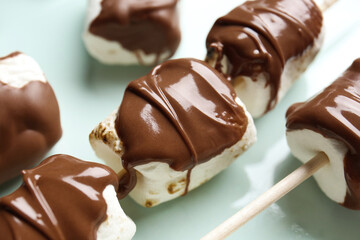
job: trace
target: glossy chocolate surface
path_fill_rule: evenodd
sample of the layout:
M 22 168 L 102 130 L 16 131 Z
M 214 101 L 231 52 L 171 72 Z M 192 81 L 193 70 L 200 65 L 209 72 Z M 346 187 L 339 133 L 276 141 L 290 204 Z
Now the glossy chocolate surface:
M 102 194 L 107 185 L 112 184 L 116 189 L 118 182 L 117 174 L 105 166 L 97 163 L 87 162 L 65 155 L 55 155 L 43 161 L 37 168 L 22 171 L 24 184 L 13 193 L 0 199 L 0 227 L 1 239 L 7 240 L 18 239 L 35 239 L 39 240 L 43 239 L 64 240 L 72 239 L 85 240 L 96 239 L 97 230 L 100 225 L 106 218 L 106 212 L 107 206 Z
M 31 167 L 42 158 L 59 139 L 62 133 L 60 121 L 59 107 L 54 93 L 51 87 L 48 83 L 37 81 L 33 81 L 20 88 L 13 87 L 7 84 L 2 83 L 0 78 L 0 184 L 20 174 L 21 170 Z M 15 57 L 21 53 L 16 52 L 4 57 L 0 58 L 0 61 L 11 57 Z
M 261 73 L 265 73 L 267 83 L 271 88 L 271 98 L 268 105 L 268 111 L 274 106 L 277 100 L 278 91 L 280 87 L 281 76 L 286 62 L 289 58 L 300 55 L 310 46 L 319 35 L 322 27 L 322 13 L 312 0 L 303 0 L 299 1 L 289 0 L 259 0 L 255 1 L 248 1 L 217 20 L 208 35 L 206 42 L 208 52 L 207 61 L 209 61 L 215 56 L 217 56 L 215 68 L 220 71 L 222 68 L 221 61 L 225 54 L 229 61 L 225 74 L 230 80 L 240 75 L 250 77 L 255 81 L 257 76 Z
M 308 101 L 303 103 L 298 103 L 291 106 L 287 112 L 287 125 L 288 130 L 309 129 L 318 132 L 326 137 L 337 139 L 345 144 L 349 149 L 344 160 L 344 171 L 346 180 L 348 187 L 346 199 L 343 205 L 346 207 L 360 210 L 360 58 L 353 62 L 353 63 L 341 76 L 322 92 Z
M 93 21 L 89 27 L 89 31 L 95 35 L 102 37 L 110 41 L 115 41 L 120 43 L 122 47 L 137 54 L 139 62 L 142 63 L 140 56 L 137 52 L 141 50 L 147 54 L 156 54 L 157 58 L 153 64 L 157 64 L 161 54 L 168 52 L 170 57 L 174 54 L 180 42 L 179 18 L 176 9 L 177 0 L 147 0 L 143 1 L 133 0 L 102 0 L 101 5 L 101 12 Z
M 244 111 L 235 101 L 235 94 L 232 87 L 224 77 L 205 63 L 194 59 L 179 59 L 168 61 L 154 68 L 151 73 L 130 83 L 127 88 L 115 122 L 116 130 L 124 145 L 123 166 L 129 172 L 121 179 L 120 196 L 126 195 L 136 184 L 136 177 L 133 167 L 155 161 L 167 163 L 173 169 L 177 171 L 188 171 L 187 188 L 189 183 L 191 169 L 198 164 L 205 162 L 239 141 L 246 130 L 248 121 Z

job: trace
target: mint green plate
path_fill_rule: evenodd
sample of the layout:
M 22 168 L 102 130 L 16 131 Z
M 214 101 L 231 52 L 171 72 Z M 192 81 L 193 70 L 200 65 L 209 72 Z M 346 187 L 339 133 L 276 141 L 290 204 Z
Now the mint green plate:
M 151 209 L 145 209 L 128 198 L 121 201 L 122 206 L 127 214 L 135 221 L 138 229 L 134 239 L 198 239 L 237 211 L 299 166 L 301 164 L 290 154 L 285 138 L 285 113 L 288 106 L 295 102 L 305 100 L 331 82 L 350 65 L 355 58 L 360 57 L 360 1 L 352 0 L 339 0 L 325 15 L 327 33 L 324 47 L 309 69 L 295 84 L 286 96 L 273 111 L 264 117 L 255 121 L 258 131 L 258 142 L 229 168 L 207 183 L 185 196 Z M 86 0 L 0 0 L 0 56 L 5 55 L 15 50 L 23 51 L 33 57 L 39 62 L 55 91 L 59 101 L 64 134 L 61 140 L 49 154 L 62 153 L 69 154 L 85 160 L 101 162 L 94 154 L 88 142 L 88 135 L 94 126 L 103 119 L 120 104 L 127 83 L 149 72 L 150 68 L 137 66 L 129 67 L 105 66 L 90 57 L 85 50 L 81 37 L 86 9 Z M 315 181 L 311 178 L 236 232 L 228 239 L 273 239 L 280 240 L 297 239 L 356 240 L 360 239 L 360 212 L 346 209 L 330 201 L 320 190 Z M 205 37 L 216 18 L 226 13 L 242 1 L 228 0 L 181 0 L 181 21 L 183 36 L 181 44 L 175 57 L 194 57 L 202 59 L 205 55 Z M 21 182 L 19 178 L 0 187 L 0 196 L 14 191 Z

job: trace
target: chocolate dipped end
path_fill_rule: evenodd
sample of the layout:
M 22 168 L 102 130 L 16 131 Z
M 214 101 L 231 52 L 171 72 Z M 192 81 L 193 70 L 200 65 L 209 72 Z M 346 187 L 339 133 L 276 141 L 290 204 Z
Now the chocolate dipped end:
M 92 22 L 89 27 L 89 31 L 93 34 L 108 40 L 118 42 L 121 46 L 130 51 L 135 53 L 140 58 L 139 50 L 143 51 L 146 55 L 152 54 L 156 54 L 156 58 L 154 64 L 157 64 L 161 55 L 167 52 L 170 58 L 175 52 L 180 42 L 181 36 L 179 26 L 179 16 L 176 8 L 177 0 L 153 0 L 140 3 L 134 0 L 102 0 L 101 5 L 101 12 Z M 138 59 L 141 64 L 142 59 Z
M 341 76 L 322 92 L 308 101 L 303 103 L 298 103 L 291 106 L 288 110 L 286 115 L 287 119 L 287 125 L 288 131 L 306 129 L 312 130 L 328 138 L 332 138 L 342 142 L 348 147 L 348 151 L 344 159 L 344 171 L 346 182 L 348 187 L 346 197 L 343 206 L 348 208 L 360 210 L 360 133 L 359 135 L 360 126 L 360 58 L 353 62 L 353 63 Z
M 210 62 L 215 60 L 215 68 L 222 73 L 230 80 L 240 76 L 245 76 L 251 78 L 254 82 L 260 74 L 264 74 L 268 84 L 271 88 L 271 94 L 269 103 L 267 107 L 267 111 L 271 110 L 276 103 L 281 82 L 281 77 L 286 61 L 293 57 L 301 56 L 307 48 L 311 47 L 315 40 L 320 34 L 322 27 L 322 13 L 315 3 L 311 0 L 298 1 L 286 0 L 260 0 L 258 1 L 248 1 L 217 20 L 207 36 L 206 45 L 208 52 L 206 61 Z M 228 60 L 226 66 L 222 66 L 222 60 L 226 56 Z M 226 68 L 226 72 L 222 71 Z
M 234 144 L 240 140 L 247 128 L 248 120 L 243 108 L 236 103 L 233 89 L 223 76 L 202 61 L 191 59 L 178 59 L 168 61 L 154 68 L 151 73 L 130 83 L 125 92 L 122 103 L 118 111 L 115 126 L 118 135 L 124 146 L 124 153 L 122 157 L 122 163 L 127 172 L 123 177 L 123 184 L 120 188 L 120 195 L 125 196 L 136 185 L 136 172 L 134 167 L 153 162 L 161 162 L 166 163 L 175 171 L 188 171 L 186 192 L 189 185 L 191 169 L 198 164 L 204 163 Z
M 118 179 L 116 173 L 106 166 L 96 163 L 83 161 L 67 155 L 55 155 L 45 160 L 37 167 L 33 169 L 22 171 L 24 184 L 13 193 L 0 199 L 0 231 L 5 239 L 96 239 L 97 230 L 100 225 L 106 218 L 106 213 L 107 205 L 102 194 L 107 185 L 113 185 L 116 190 L 118 183 Z
M 26 169 L 31 167 L 41 159 L 61 137 L 62 133 L 60 119 L 59 107 L 54 93 L 48 82 L 37 81 L 35 78 L 22 87 L 18 88 L 2 82 L 0 78 L 0 175 L 0 184 L 20 174 L 22 169 Z M 4 57 L 0 58 L 0 61 L 17 56 L 22 53 L 16 52 Z

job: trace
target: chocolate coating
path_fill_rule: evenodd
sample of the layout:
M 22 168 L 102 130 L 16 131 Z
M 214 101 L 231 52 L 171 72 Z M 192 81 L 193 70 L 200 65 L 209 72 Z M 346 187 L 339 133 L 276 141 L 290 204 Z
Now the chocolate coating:
M 45 160 L 37 167 L 33 169 L 22 171 L 24 184 L 13 193 L 0 199 L 0 225 L 1 239 L 9 240 L 14 239 L 48 239 L 59 240 L 72 239 L 87 240 L 96 239 L 97 230 L 100 225 L 106 218 L 106 212 L 107 206 L 102 194 L 107 185 L 112 184 L 116 189 L 118 182 L 117 174 L 109 168 L 103 165 L 95 163 L 82 161 L 67 155 L 55 155 Z
M 349 148 L 344 160 L 344 168 L 345 178 L 348 186 L 346 198 L 343 204 L 346 207 L 360 210 L 360 96 L 360 58 L 353 62 L 353 63 L 341 76 L 322 92 L 308 101 L 303 103 L 298 103 L 291 106 L 288 110 L 286 115 L 287 119 L 287 125 L 288 130 L 310 129 L 323 135 L 324 137 L 333 138 L 344 143 Z
M 110 41 L 115 41 L 121 44 L 121 46 L 130 51 L 136 52 L 140 49 L 147 54 L 156 54 L 157 58 L 153 64 L 157 64 L 162 53 L 169 52 L 169 58 L 174 54 L 180 42 L 181 35 L 180 35 L 178 15 L 176 8 L 177 0 L 148 0 L 144 1 L 128 0 L 102 0 L 101 5 L 101 12 L 93 21 L 89 27 L 89 31 L 94 34 Z M 138 53 L 137 55 L 139 63 L 143 62 Z
M 186 193 L 190 181 L 189 177 L 192 168 L 209 160 L 237 142 L 241 139 L 247 128 L 248 120 L 243 108 L 236 103 L 233 89 L 223 76 L 202 61 L 191 59 L 179 59 L 168 61 L 154 68 L 151 73 L 137 80 L 131 82 L 126 89 L 122 103 L 118 111 L 115 126 L 117 133 L 124 145 L 124 153 L 122 157 L 122 163 L 127 172 L 120 181 L 120 195 L 124 196 L 136 185 L 136 175 L 133 167 L 155 161 L 167 163 L 173 169 L 177 171 L 188 171 Z
M 21 88 L 17 88 L 1 82 L 0 78 L 0 184 L 20 174 L 21 170 L 31 167 L 45 155 L 56 142 L 60 139 L 62 132 L 60 122 L 60 117 L 58 104 L 54 92 L 49 84 L 38 81 L 33 81 Z M 15 57 L 20 53 L 16 52 L 4 57 L 0 58 L 0 61 L 11 57 Z
M 289 0 L 260 0 L 256 1 L 248 1 L 217 20 L 207 36 L 206 45 L 208 52 L 207 61 L 213 58 L 217 52 L 216 67 L 221 73 L 221 61 L 224 55 L 230 60 L 225 74 L 230 80 L 240 75 L 250 77 L 255 81 L 257 76 L 261 73 L 265 73 L 267 83 L 271 88 L 271 98 L 268 105 L 267 110 L 270 110 L 276 104 L 282 73 L 286 62 L 289 58 L 299 56 L 310 46 L 319 35 L 322 27 L 322 14 L 316 4 L 311 0 L 301 0 L 297 1 Z

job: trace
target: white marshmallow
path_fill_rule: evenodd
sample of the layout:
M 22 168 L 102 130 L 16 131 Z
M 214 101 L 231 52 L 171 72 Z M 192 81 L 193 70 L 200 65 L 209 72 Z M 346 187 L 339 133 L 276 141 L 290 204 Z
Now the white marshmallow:
M 151 207 L 180 196 L 184 193 L 186 186 L 187 172 L 176 171 L 170 168 L 168 164 L 157 162 L 153 162 L 135 167 L 137 174 L 137 184 L 130 194 L 133 199 L 141 205 Z M 239 155 L 250 147 L 256 140 L 256 130 L 252 119 L 249 113 L 244 108 L 248 121 L 248 125 L 246 131 L 241 140 L 229 148 L 225 149 L 222 153 L 218 155 L 206 162 L 195 166 L 192 170 L 190 178 L 189 191 L 199 186 L 210 179 L 231 164 Z M 98 157 L 104 160 L 115 172 L 119 172 L 123 170 L 121 159 L 123 152 L 123 146 L 121 141 L 118 137 L 114 127 L 114 123 L 116 116 L 116 110 L 111 115 L 98 125 L 91 133 L 89 137 L 90 142 Z M 238 104 L 244 107 L 237 97 Z
M 124 212 L 121 207 L 117 198 L 115 189 L 113 185 L 108 185 L 103 192 L 103 196 L 106 202 L 107 206 L 107 212 L 106 210 L 107 217 L 105 221 L 99 226 L 97 233 L 97 240 L 116 240 L 114 239 L 128 240 L 132 239 L 136 231 L 136 227 L 134 223 Z
M 233 86 L 238 97 L 243 101 L 251 115 L 255 118 L 262 116 L 266 113 L 268 105 L 271 100 L 271 89 L 270 85 L 267 85 L 267 81 L 264 73 L 260 73 L 254 82 L 250 77 L 240 75 L 233 79 Z M 295 80 L 299 78 L 302 73 L 303 73 L 313 60 L 322 45 L 324 37 L 324 25 L 319 36 L 315 41 L 313 45 L 307 48 L 302 55 L 293 57 L 286 61 L 283 72 L 282 71 L 280 82 L 280 87 L 275 100 L 271 102 L 270 106 L 271 108 L 275 107 L 276 103 L 280 101 L 291 87 Z M 222 71 L 226 73 L 228 64 L 228 59 L 225 54 L 222 59 Z M 211 66 L 215 66 L 217 55 L 215 53 L 212 59 L 207 60 Z
M 20 53 L 13 56 L 10 56 L 4 59 L 0 59 L 0 82 L 1 82 L 15 88 L 21 88 L 33 81 L 38 81 L 46 83 L 47 81 L 40 67 L 36 61 L 32 58 L 22 53 Z
M 344 143 L 334 139 L 324 137 L 324 136 L 314 131 L 308 129 L 296 130 L 287 131 L 287 141 L 293 155 L 302 162 L 305 163 L 315 156 L 318 152 L 325 152 L 331 163 L 323 167 L 317 172 L 313 176 L 322 190 L 329 198 L 338 203 L 343 203 L 345 199 L 347 190 L 347 186 L 344 174 L 344 165 L 343 161 L 348 150 Z
M 86 19 L 85 30 L 83 34 L 83 40 L 88 51 L 90 55 L 101 62 L 105 64 L 109 64 L 130 65 L 138 64 L 145 65 L 152 65 L 156 64 L 157 58 L 157 54 L 147 54 L 141 50 L 134 52 L 128 50 L 122 47 L 121 43 L 114 41 L 110 41 L 99 36 L 93 35 L 89 30 L 90 25 L 93 20 L 97 18 L 101 11 L 101 4 L 102 0 L 90 0 L 89 2 L 87 15 Z M 171 53 L 169 52 L 165 52 L 160 55 L 158 60 L 161 62 L 169 58 Z

